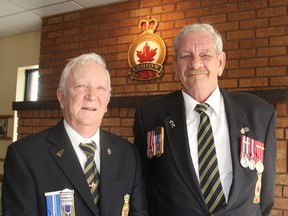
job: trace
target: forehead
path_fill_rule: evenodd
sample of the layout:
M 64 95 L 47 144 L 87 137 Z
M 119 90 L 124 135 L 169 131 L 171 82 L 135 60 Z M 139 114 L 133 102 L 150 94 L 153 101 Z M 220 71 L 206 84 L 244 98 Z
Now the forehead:
M 104 66 L 96 62 L 89 60 L 88 60 L 83 63 L 81 62 L 76 65 L 75 66 L 72 70 L 70 76 L 71 74 L 70 79 L 72 79 L 75 81 L 77 81 L 79 79 L 86 79 L 84 78 L 91 79 L 99 79 L 104 78 L 102 77 L 108 78 L 108 76 Z
M 203 31 L 200 31 L 196 32 L 192 32 L 186 33 L 180 41 L 179 46 L 179 50 L 182 51 L 187 49 L 208 50 L 213 50 L 215 49 L 214 45 L 214 41 L 212 37 L 208 32 Z

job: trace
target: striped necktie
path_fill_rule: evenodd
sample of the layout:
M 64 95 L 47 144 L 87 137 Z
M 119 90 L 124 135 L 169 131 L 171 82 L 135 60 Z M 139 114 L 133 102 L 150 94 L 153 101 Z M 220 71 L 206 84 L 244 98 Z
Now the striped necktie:
M 100 176 L 97 170 L 96 165 L 94 160 L 94 156 L 96 148 L 96 146 L 95 142 L 90 142 L 92 143 L 82 143 L 79 145 L 81 149 L 85 154 L 87 158 L 84 169 L 84 173 L 87 180 L 88 185 L 90 189 L 91 194 L 93 198 L 94 202 L 99 210 L 100 204 L 99 197 L 100 199 L 100 184 L 99 186 L 100 180 Z
M 209 105 L 205 103 L 197 104 L 195 109 L 200 115 L 200 123 L 199 123 L 197 139 L 198 145 L 198 152 L 199 172 L 200 184 L 201 188 L 204 198 L 209 210 L 211 215 L 214 211 L 225 203 L 225 199 L 221 184 L 216 153 L 214 141 L 212 128 L 210 122 L 209 116 L 204 112 L 208 109 Z

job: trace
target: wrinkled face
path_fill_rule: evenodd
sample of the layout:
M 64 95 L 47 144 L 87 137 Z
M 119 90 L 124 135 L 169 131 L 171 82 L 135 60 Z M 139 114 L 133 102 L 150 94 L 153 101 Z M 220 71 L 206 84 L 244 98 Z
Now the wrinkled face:
M 66 95 L 60 90 L 57 91 L 57 96 L 61 106 L 65 120 L 67 121 L 69 125 L 77 131 L 79 131 L 79 129 L 88 128 L 96 131 L 100 126 L 104 115 L 107 110 L 107 106 L 109 102 L 110 98 L 110 88 L 107 74 L 104 67 L 97 63 L 88 60 L 82 65 L 77 65 L 67 79 L 66 84 Z
M 207 32 L 201 31 L 199 32 L 191 32 L 186 35 L 180 40 L 178 53 L 177 56 L 174 56 L 174 65 L 176 73 L 181 81 L 183 90 L 187 93 L 191 95 L 202 92 L 208 92 L 212 93 L 218 85 L 218 76 L 221 76 L 225 65 L 226 60 L 225 53 L 223 52 L 217 55 L 216 52 L 213 39 Z

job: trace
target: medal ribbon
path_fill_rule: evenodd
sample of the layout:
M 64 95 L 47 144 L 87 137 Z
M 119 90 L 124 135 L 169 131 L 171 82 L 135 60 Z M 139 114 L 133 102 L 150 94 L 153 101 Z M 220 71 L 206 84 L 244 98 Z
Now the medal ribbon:
M 253 139 L 251 139 L 250 147 L 250 151 L 251 155 L 250 153 L 251 158 L 250 156 L 251 160 L 253 160 L 255 161 L 254 153 L 255 149 L 255 142 L 257 142 Z
M 264 158 L 264 148 L 265 150 L 264 145 L 264 143 L 260 142 L 261 141 L 256 141 L 256 151 L 255 149 L 256 153 L 256 157 L 258 161 L 259 159 L 263 164 L 264 160 L 263 162 Z
M 241 141 L 241 149 L 240 158 L 241 158 L 245 155 L 249 156 L 249 147 L 250 141 L 249 143 L 249 138 L 243 135 L 242 134 Z

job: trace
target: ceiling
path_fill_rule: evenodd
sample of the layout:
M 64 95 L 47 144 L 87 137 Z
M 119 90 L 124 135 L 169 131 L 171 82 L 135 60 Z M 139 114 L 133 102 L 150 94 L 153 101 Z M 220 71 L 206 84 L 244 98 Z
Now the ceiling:
M 118 2 L 122 2 L 126 0 L 60 0 L 0 0 L 0 37 L 9 36 L 26 32 L 35 31 L 40 30 L 42 22 L 41 18 L 44 17 L 76 10 L 92 7 L 105 5 Z

